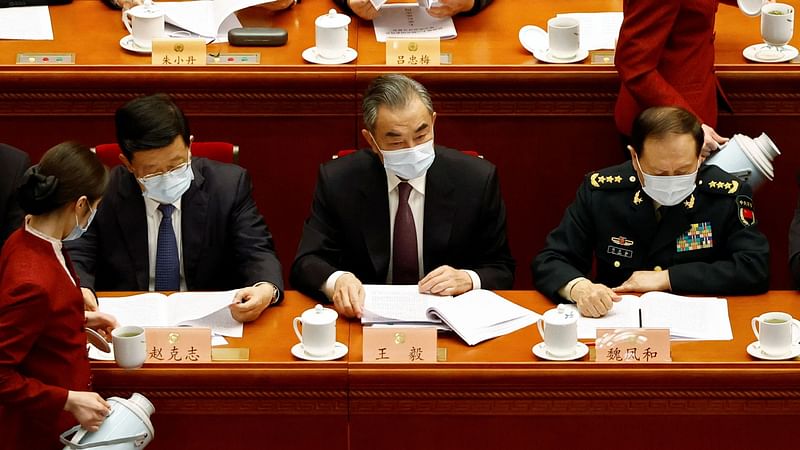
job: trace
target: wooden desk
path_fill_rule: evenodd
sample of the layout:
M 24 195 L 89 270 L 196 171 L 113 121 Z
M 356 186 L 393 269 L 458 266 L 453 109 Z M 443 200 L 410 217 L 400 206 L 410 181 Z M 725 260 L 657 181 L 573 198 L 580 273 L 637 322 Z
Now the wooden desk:
M 360 52 L 356 62 L 341 66 L 316 66 L 302 62 L 301 51 L 313 44 L 313 20 L 333 5 L 330 0 L 307 1 L 290 10 L 272 14 L 253 8 L 242 15 L 245 23 L 285 27 L 290 32 L 288 45 L 278 48 L 232 48 L 225 44 L 212 45 L 211 51 L 260 51 L 262 65 L 246 67 L 169 68 L 148 66 L 149 58 L 124 51 L 117 43 L 125 32 L 118 15 L 95 0 L 77 0 L 73 4 L 51 8 L 56 40 L 45 42 L 0 41 L 0 140 L 27 150 L 35 159 L 55 143 L 71 138 L 91 144 L 114 141 L 112 114 L 126 100 L 145 93 L 168 92 L 189 115 L 196 140 L 231 140 L 242 147 L 241 164 L 253 173 L 256 200 L 274 234 L 280 259 L 288 273 L 311 201 L 318 166 L 338 150 L 367 145 L 360 137 L 360 99 L 365 86 L 377 75 L 399 69 L 383 65 L 384 45 L 376 43 L 371 23 L 355 19 L 350 26 L 350 45 Z M 546 27 L 546 19 L 561 11 L 620 11 L 622 0 L 499 0 L 475 17 L 456 17 L 459 38 L 441 43 L 443 50 L 453 55 L 455 65 L 407 71 L 430 88 L 438 114 L 436 142 L 457 148 L 477 150 L 498 166 L 508 213 L 510 243 L 517 262 L 517 288 L 532 287 L 528 264 L 543 245 L 545 234 L 556 226 L 585 172 L 620 162 L 623 156 L 612 116 L 619 82 L 614 67 L 584 64 L 552 65 L 539 63 L 518 44 L 517 30 L 528 23 Z M 800 164 L 793 131 L 800 112 L 800 73 L 796 64 L 762 65 L 745 62 L 741 49 L 759 40 L 759 21 L 723 4 L 717 16 L 717 71 L 735 113 L 721 113 L 719 131 L 727 136 L 739 132 L 754 136 L 765 130 L 785 152 L 776 162 L 776 182 L 768 183 L 756 196 L 758 222 L 772 242 L 772 288 L 788 288 L 787 233 L 796 194 L 794 171 Z M 55 67 L 14 66 L 15 54 L 22 51 L 73 51 L 79 65 Z
M 314 303 L 296 292 L 288 292 L 285 302 L 246 327 L 243 340 L 231 339 L 230 345 L 250 347 L 252 359 L 246 363 L 216 363 L 200 366 L 146 366 L 140 370 L 124 371 L 109 363 L 93 363 L 95 389 L 105 396 L 141 392 L 154 402 L 156 437 L 150 448 L 304 448 L 399 449 L 422 448 L 453 449 L 521 449 L 606 448 L 655 449 L 682 448 L 729 449 L 763 448 L 764 430 L 779 442 L 793 438 L 792 428 L 800 417 L 800 366 L 797 361 L 775 362 L 754 361 L 744 349 L 753 339 L 750 318 L 770 310 L 781 310 L 800 318 L 800 293 L 777 291 L 761 296 L 728 298 L 734 340 L 715 342 L 673 342 L 671 363 L 632 366 L 582 361 L 559 363 L 537 360 L 529 349 L 541 340 L 532 326 L 469 348 L 454 336 L 442 335 L 438 346 L 448 348 L 448 362 L 416 365 L 361 363 L 361 324 L 338 320 L 337 339 L 348 344 L 351 353 L 340 362 L 296 362 L 288 350 L 296 341 L 290 321 Z M 539 294 L 531 291 L 504 291 L 501 295 L 542 313 L 554 306 Z

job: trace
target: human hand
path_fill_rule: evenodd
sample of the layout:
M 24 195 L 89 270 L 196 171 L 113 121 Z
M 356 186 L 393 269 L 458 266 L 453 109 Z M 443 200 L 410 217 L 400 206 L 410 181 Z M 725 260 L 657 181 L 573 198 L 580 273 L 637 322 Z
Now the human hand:
M 253 286 L 240 289 L 236 292 L 232 304 L 230 305 L 231 313 L 234 319 L 240 322 L 249 322 L 257 319 L 266 308 L 269 307 L 275 294 L 275 286 L 270 283 L 262 283 L 257 286 Z
M 721 136 L 712 128 L 705 124 L 701 124 L 704 134 L 704 141 L 700 156 L 705 160 L 712 153 L 719 150 L 719 145 L 726 143 L 730 139 Z
M 365 292 L 361 281 L 351 273 L 344 273 L 336 281 L 332 298 L 336 311 L 340 314 L 348 318 L 360 318 L 362 314 L 365 295 Z
M 573 286 L 570 295 L 575 302 L 581 315 L 598 318 L 605 315 L 613 308 L 613 303 L 622 300 L 620 296 L 616 294 L 613 290 L 602 284 L 594 283 L 588 280 L 581 280 Z
M 617 287 L 613 288 L 614 293 L 628 292 L 643 293 L 654 291 L 666 291 L 670 290 L 670 284 L 668 271 L 635 271 L 627 280 Z
M 473 8 L 475 0 L 439 0 L 439 6 L 432 7 L 428 11 L 429 15 L 436 18 L 441 18 L 450 17 L 459 13 L 469 11 Z
M 111 341 L 111 333 L 118 325 L 115 317 L 109 314 L 97 311 L 85 311 L 86 323 L 86 327 L 90 328 L 96 331 L 108 341 Z
M 295 0 L 277 0 L 275 1 L 258 5 L 259 8 L 264 10 L 271 11 L 277 11 L 289 8 L 295 4 Z
M 84 307 L 85 311 L 97 311 L 98 305 L 96 297 L 93 291 L 88 288 L 82 287 L 81 290 L 84 302 Z
M 366 20 L 371 20 L 378 16 L 378 12 L 372 4 L 370 0 L 348 0 L 348 4 L 353 12 L 358 16 Z
M 69 391 L 67 400 L 64 406 L 64 410 L 72 414 L 82 427 L 91 432 L 97 431 L 111 410 L 110 404 L 104 400 L 101 396 L 94 392 L 80 391 Z
M 435 269 L 426 275 L 419 283 L 419 291 L 422 293 L 428 293 L 438 295 L 458 295 L 468 291 L 473 288 L 472 278 L 463 270 L 458 270 L 446 265 L 444 265 Z

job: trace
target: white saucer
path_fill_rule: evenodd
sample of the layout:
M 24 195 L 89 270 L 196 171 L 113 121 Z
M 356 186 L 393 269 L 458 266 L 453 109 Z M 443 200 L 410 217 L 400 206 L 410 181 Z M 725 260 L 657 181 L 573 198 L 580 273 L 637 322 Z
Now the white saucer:
M 551 55 L 549 49 L 533 49 L 532 53 L 536 58 L 538 60 L 543 62 L 561 64 L 566 64 L 578 62 L 582 61 L 587 58 L 589 53 L 588 50 L 583 49 L 579 49 L 574 57 L 566 59 L 558 58 Z
M 351 48 L 347 48 L 344 54 L 339 58 L 334 59 L 324 58 L 317 54 L 316 47 L 311 47 L 303 51 L 302 55 L 303 59 L 311 63 L 328 65 L 343 64 L 348 63 L 356 59 L 358 55 L 356 50 Z
M 533 53 L 539 49 L 546 49 L 548 46 L 548 36 L 547 32 L 538 26 L 531 25 L 527 25 L 520 28 L 518 35 L 520 42 L 525 49 L 530 52 Z
M 336 342 L 333 353 L 326 356 L 314 356 L 306 354 L 301 343 L 295 344 L 291 349 L 292 355 L 300 359 L 311 361 L 325 361 L 334 360 L 344 357 L 348 352 L 348 347 L 344 344 Z
M 589 349 L 587 345 L 581 342 L 577 342 L 575 349 L 573 354 L 566 356 L 559 356 L 551 355 L 546 349 L 544 342 L 535 345 L 532 349 L 533 354 L 542 359 L 556 361 L 567 361 L 579 359 L 583 357 L 588 353 Z
M 800 344 L 794 344 L 789 354 L 781 356 L 773 356 L 767 355 L 762 352 L 760 348 L 759 341 L 755 341 L 748 345 L 746 350 L 749 355 L 757 359 L 777 361 L 780 360 L 788 360 L 793 359 L 800 356 Z
M 784 45 L 782 51 L 776 54 L 774 58 L 765 58 L 762 53 L 758 53 L 769 45 L 762 43 L 758 44 L 754 44 L 747 47 L 743 51 L 743 56 L 747 59 L 751 61 L 765 63 L 781 63 L 789 61 L 797 57 L 799 53 L 797 48 L 790 45 Z
M 139 46 L 134 43 L 132 35 L 129 34 L 120 39 L 119 43 L 121 47 L 129 51 L 137 53 L 146 54 L 151 54 L 153 49 L 148 48 L 144 48 Z

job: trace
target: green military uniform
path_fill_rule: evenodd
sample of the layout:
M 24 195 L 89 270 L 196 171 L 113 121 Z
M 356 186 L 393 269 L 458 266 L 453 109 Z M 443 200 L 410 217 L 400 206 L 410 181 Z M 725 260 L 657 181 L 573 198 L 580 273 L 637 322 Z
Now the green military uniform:
M 577 197 L 567 210 L 560 225 L 548 235 L 545 247 L 534 260 L 532 266 L 536 288 L 552 299 L 563 302 L 557 291 L 572 279 L 583 276 L 589 277 L 594 256 L 596 260 L 596 282 L 612 287 L 620 285 L 636 270 L 668 270 L 672 291 L 677 293 L 727 295 L 760 293 L 768 289 L 769 246 L 767 239 L 757 228 L 750 187 L 745 182 L 713 165 L 701 166 L 696 187 L 693 193 L 678 205 L 657 207 L 642 189 L 631 162 L 626 163 L 588 174 L 577 193 Z

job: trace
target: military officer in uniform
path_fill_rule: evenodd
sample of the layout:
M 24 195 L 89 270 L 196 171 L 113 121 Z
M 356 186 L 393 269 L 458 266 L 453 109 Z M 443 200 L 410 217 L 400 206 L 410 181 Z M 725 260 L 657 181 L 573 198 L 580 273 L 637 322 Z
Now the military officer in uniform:
M 605 315 L 624 292 L 670 291 L 691 294 L 754 294 L 767 291 L 769 251 L 768 240 L 757 228 L 751 190 L 745 182 L 713 165 L 702 165 L 701 148 L 705 139 L 701 125 L 694 115 L 678 107 L 654 107 L 641 112 L 634 124 L 629 149 L 632 161 L 588 174 L 558 227 L 548 235 L 545 247 L 534 260 L 532 266 L 536 288 L 553 300 L 575 302 L 582 315 L 597 317 Z M 596 276 L 594 282 L 587 278 L 595 256 Z

